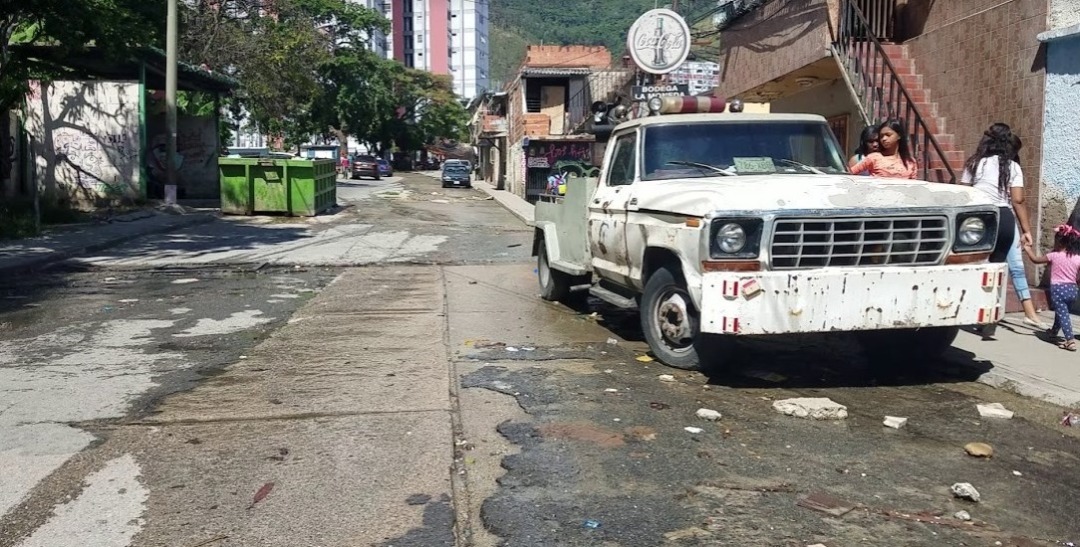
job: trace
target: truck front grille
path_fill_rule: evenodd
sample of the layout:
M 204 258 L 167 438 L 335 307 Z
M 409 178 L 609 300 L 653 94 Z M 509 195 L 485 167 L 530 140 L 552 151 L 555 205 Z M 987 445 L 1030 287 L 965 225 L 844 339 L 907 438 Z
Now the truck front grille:
M 827 219 L 779 219 L 775 222 L 770 249 L 773 269 L 802 269 L 837 266 L 935 265 L 939 263 L 948 247 L 949 234 L 947 217 L 942 216 L 926 217 L 894 217 Z

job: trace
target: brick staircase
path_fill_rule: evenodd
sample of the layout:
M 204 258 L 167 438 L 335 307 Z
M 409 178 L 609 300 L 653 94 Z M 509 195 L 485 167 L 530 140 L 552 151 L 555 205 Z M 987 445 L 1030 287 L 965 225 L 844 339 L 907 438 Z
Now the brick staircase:
M 873 62 L 873 50 L 856 54 L 853 50 L 850 54 L 854 62 L 853 78 L 861 78 L 869 91 L 878 95 L 877 100 L 863 100 L 869 107 L 867 114 L 876 122 L 892 117 L 905 118 L 906 110 L 910 109 L 919 114 L 927 130 L 935 139 L 943 154 L 926 153 L 926 162 L 938 181 L 948 178 L 943 166 L 947 162 L 958 180 L 966 157 L 965 151 L 958 147 L 954 135 L 947 133 L 946 120 L 939 115 L 937 104 L 932 101 L 931 92 L 924 84 L 923 79 L 908 52 L 908 47 L 900 44 L 883 43 L 880 47 L 892 66 L 892 70 L 881 61 Z M 925 159 L 920 148 L 925 145 L 922 136 L 918 134 L 920 128 L 909 123 L 908 130 L 912 135 L 913 151 L 921 164 Z M 895 85 L 894 81 L 900 83 L 902 87 Z

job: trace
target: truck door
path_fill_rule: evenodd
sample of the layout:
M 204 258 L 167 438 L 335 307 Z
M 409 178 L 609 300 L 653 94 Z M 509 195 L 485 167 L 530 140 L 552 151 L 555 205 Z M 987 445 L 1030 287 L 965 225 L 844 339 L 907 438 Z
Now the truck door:
M 628 286 L 630 286 L 628 252 L 626 238 L 627 209 L 631 185 L 637 176 L 638 160 L 636 131 L 616 135 L 612 140 L 600 184 L 590 201 L 588 218 L 589 240 L 593 269 L 604 278 Z

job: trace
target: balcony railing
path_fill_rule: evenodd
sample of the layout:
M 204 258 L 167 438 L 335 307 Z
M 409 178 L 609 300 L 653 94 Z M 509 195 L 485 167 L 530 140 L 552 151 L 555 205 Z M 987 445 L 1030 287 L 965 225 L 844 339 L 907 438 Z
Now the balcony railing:
M 883 4 L 887 2 L 861 0 L 842 0 L 841 5 L 841 19 L 837 38 L 833 46 L 835 54 L 845 69 L 849 82 L 858 98 L 863 111 L 873 124 L 889 118 L 897 118 L 903 121 L 908 131 L 916 160 L 919 164 L 922 179 L 940 182 L 955 183 L 956 177 L 946 155 L 916 105 L 886 53 L 877 33 L 877 28 L 888 28 L 889 23 L 882 22 L 880 13 L 875 12 L 873 22 L 861 8 L 859 4 Z

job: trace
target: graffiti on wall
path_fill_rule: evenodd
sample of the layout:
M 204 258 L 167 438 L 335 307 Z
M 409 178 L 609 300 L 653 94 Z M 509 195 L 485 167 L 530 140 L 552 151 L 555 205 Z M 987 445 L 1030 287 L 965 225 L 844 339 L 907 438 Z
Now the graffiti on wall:
M 178 119 L 177 148 L 174 160 L 177 170 L 178 191 L 181 196 L 194 198 L 213 197 L 217 194 L 217 164 L 218 152 L 216 127 L 212 118 L 182 116 Z M 147 152 L 145 159 L 148 178 L 148 196 L 162 198 L 167 177 L 167 135 L 164 129 L 164 119 L 151 118 Z
M 544 142 L 530 143 L 527 160 L 527 168 L 554 169 L 556 164 L 562 161 L 570 161 L 588 165 L 593 163 L 591 142 L 562 142 Z
M 66 178 L 83 188 L 104 190 L 106 194 L 124 193 L 124 188 L 132 182 L 126 168 L 137 159 L 138 151 L 135 136 L 118 133 L 97 134 L 81 128 L 61 128 L 54 131 L 52 136 L 53 152 L 57 167 L 68 175 Z
M 140 155 L 137 94 L 138 84 L 123 82 L 97 82 L 57 81 L 49 84 L 31 83 L 26 102 L 26 148 L 30 180 L 37 180 L 42 193 L 52 199 L 94 207 L 99 198 L 138 198 L 139 160 Z

